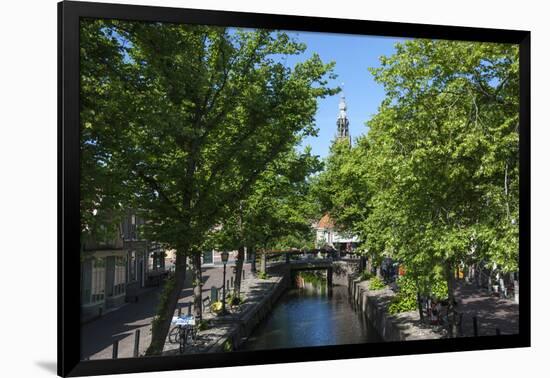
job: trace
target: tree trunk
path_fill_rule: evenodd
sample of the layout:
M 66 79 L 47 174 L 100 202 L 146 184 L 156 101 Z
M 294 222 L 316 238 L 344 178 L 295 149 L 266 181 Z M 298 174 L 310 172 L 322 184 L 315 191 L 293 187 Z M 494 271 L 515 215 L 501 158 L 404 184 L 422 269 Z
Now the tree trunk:
M 423 309 L 421 297 L 419 292 L 417 292 L 417 305 L 419 313 L 421 323 L 422 321 L 423 323 L 424 319 Z
M 238 251 L 236 264 L 234 285 L 233 298 L 239 298 L 240 294 L 242 273 L 243 269 L 244 259 L 244 246 L 239 246 Z
M 519 280 L 514 280 L 514 302 L 517 304 L 519 304 Z
M 249 247 L 251 262 L 251 271 L 252 273 L 256 273 L 256 252 L 254 247 Z
M 372 267 L 373 269 L 372 262 L 373 258 L 372 256 L 368 258 L 366 262 L 366 268 L 369 274 L 372 273 Z
M 261 261 L 260 262 L 260 271 L 263 273 L 267 272 L 266 271 L 266 255 L 265 251 L 263 251 L 260 256 Z
M 379 264 L 376 268 L 376 276 L 381 279 L 382 279 L 382 274 L 381 267 Z
M 454 305 L 454 299 L 455 301 L 454 292 L 454 274 L 451 262 L 447 262 L 446 271 L 447 269 L 447 285 L 448 293 L 449 305 L 455 306 Z
M 446 267 L 447 284 L 448 294 L 448 298 L 449 314 L 452 314 L 455 307 L 454 283 L 455 279 L 454 275 L 455 273 L 451 262 L 447 262 Z M 447 320 L 450 322 L 449 327 L 450 337 L 453 337 L 457 335 L 457 326 L 455 317 L 453 316 Z
M 159 355 L 162 353 L 164 346 L 170 327 L 172 318 L 177 306 L 181 291 L 184 287 L 186 272 L 186 268 L 187 248 L 178 248 L 178 252 L 176 256 L 176 261 L 175 276 L 165 283 L 163 291 L 156 316 L 152 323 L 152 329 L 151 342 L 146 352 L 147 355 Z
M 361 254 L 360 259 L 359 269 L 361 272 L 365 270 L 367 266 L 366 261 L 367 263 L 366 256 L 362 255 Z
M 203 286 L 202 278 L 202 274 L 201 253 L 195 252 L 192 257 L 193 265 L 193 305 L 194 309 L 193 312 L 196 320 L 201 321 L 202 319 L 202 284 Z

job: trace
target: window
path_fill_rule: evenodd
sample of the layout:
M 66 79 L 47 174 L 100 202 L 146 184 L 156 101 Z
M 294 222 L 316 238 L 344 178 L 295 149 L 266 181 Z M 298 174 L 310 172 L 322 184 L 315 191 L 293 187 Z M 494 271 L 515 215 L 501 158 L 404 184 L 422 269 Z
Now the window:
M 113 289 L 113 295 L 119 295 L 125 293 L 126 275 L 126 258 L 122 256 L 117 256 L 115 260 L 114 280 Z
M 91 297 L 91 303 L 99 302 L 104 300 L 105 290 L 105 259 L 96 257 L 92 263 L 92 281 L 91 288 L 92 286 Z
M 89 304 L 91 299 L 91 293 L 92 287 L 91 289 L 92 279 L 92 269 L 93 263 L 91 259 L 87 259 L 82 263 L 81 272 L 81 298 L 82 304 Z

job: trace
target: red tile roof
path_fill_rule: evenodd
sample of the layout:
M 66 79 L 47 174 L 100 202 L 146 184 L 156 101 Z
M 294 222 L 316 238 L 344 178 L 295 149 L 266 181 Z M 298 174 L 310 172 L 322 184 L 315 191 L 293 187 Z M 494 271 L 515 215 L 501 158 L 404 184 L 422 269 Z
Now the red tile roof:
M 324 229 L 334 228 L 334 224 L 328 213 L 327 213 L 319 220 L 318 225 L 317 227 L 320 228 L 326 228 Z

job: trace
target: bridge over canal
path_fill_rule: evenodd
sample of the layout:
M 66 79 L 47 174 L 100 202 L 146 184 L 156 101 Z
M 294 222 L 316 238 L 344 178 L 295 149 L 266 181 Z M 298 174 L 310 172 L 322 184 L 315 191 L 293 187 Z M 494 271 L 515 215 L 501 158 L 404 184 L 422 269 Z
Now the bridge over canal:
M 291 273 L 297 271 L 320 270 L 326 270 L 327 284 L 332 287 L 334 273 L 342 269 L 341 262 L 351 263 L 361 269 L 362 261 L 358 257 L 354 258 L 342 259 L 337 255 L 336 251 L 317 250 L 309 251 L 303 251 L 293 250 L 291 251 L 273 251 L 261 253 L 260 262 L 260 270 L 265 272 L 287 270 Z

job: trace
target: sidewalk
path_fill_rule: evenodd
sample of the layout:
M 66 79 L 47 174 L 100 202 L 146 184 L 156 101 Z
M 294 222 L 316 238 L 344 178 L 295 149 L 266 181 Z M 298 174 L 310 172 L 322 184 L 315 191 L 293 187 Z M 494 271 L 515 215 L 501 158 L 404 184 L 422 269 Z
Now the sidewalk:
M 151 323 L 156 311 L 162 289 L 160 286 L 141 296 L 137 303 L 129 303 L 117 310 L 106 314 L 98 319 L 85 324 L 81 327 L 82 353 L 82 358 L 97 359 L 112 359 L 112 345 L 115 340 L 119 340 L 118 353 L 119 358 L 133 357 L 135 331 L 140 328 L 140 337 L 139 354 L 144 354 L 151 340 Z M 210 295 L 211 286 L 221 287 L 223 283 L 223 266 L 211 266 L 202 268 L 203 284 L 203 298 Z M 192 302 L 192 295 L 193 289 L 189 287 L 181 291 L 178 307 L 182 307 L 182 312 L 187 311 L 188 304 Z M 250 264 L 244 264 L 245 277 L 250 275 Z M 232 274 L 232 268 L 228 265 L 225 278 L 229 280 Z
M 457 286 L 455 290 L 455 295 L 459 304 L 458 311 L 463 313 L 463 318 L 462 325 L 464 336 L 474 336 L 473 323 L 473 317 L 477 316 L 478 330 L 478 336 L 495 335 L 497 327 L 502 334 L 517 334 L 519 331 L 518 325 L 519 317 L 519 305 L 508 299 L 503 299 L 488 295 L 485 289 L 478 288 L 473 284 L 469 284 L 463 281 L 457 281 Z
M 228 314 L 224 316 L 219 316 L 209 311 L 203 312 L 203 320 L 209 321 L 210 325 L 208 329 L 198 332 L 197 339 L 192 343 L 186 346 L 184 353 L 189 354 L 216 352 L 222 351 L 223 343 L 228 339 L 240 342 L 243 336 L 249 336 L 245 330 L 250 331 L 257 323 L 249 320 L 259 312 L 265 314 L 271 308 L 266 306 L 266 299 L 270 304 L 271 298 L 278 298 L 277 292 L 286 291 L 287 285 L 280 286 L 284 278 L 283 275 L 272 272 L 274 274 L 265 279 L 256 278 L 251 275 L 247 275 L 246 279 L 241 282 L 241 296 L 245 298 L 245 302 L 239 306 L 232 308 L 227 306 Z M 169 342 L 168 336 L 164 348 L 163 355 L 180 355 L 179 344 Z

